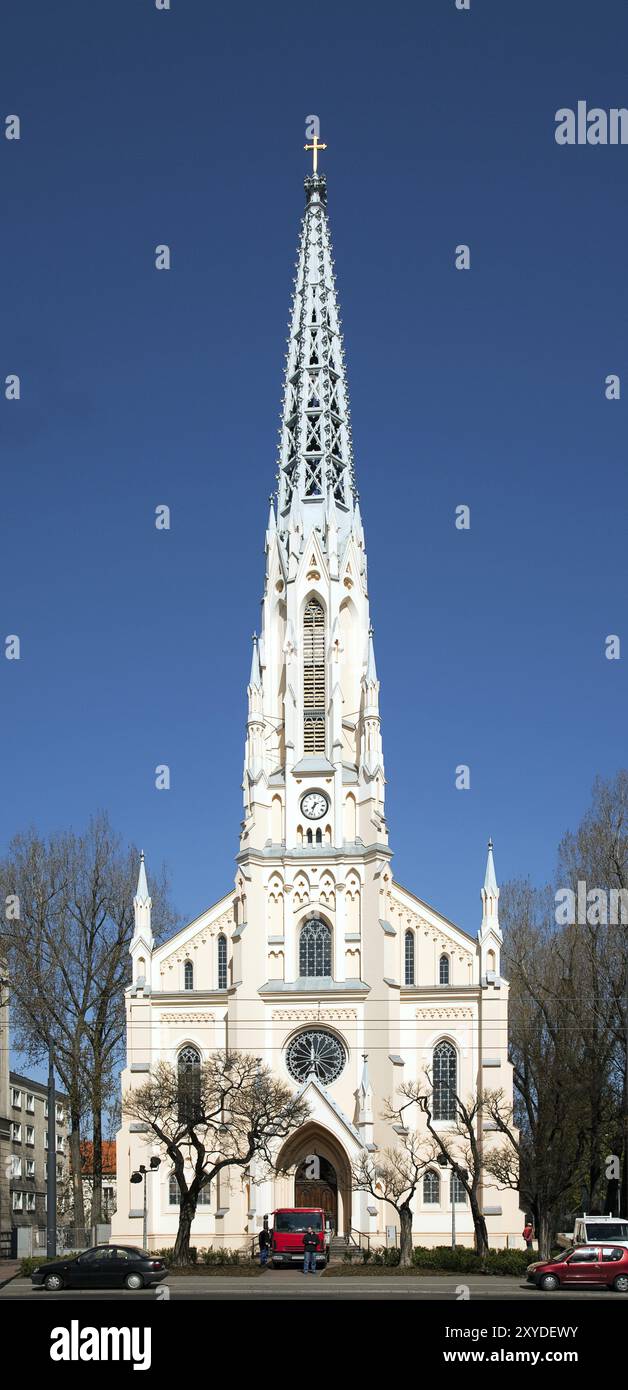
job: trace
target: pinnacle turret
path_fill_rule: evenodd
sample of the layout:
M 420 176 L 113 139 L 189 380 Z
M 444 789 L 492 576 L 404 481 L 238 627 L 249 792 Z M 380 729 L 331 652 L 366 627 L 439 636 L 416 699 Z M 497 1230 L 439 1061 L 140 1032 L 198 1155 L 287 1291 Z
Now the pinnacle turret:
M 262 681 L 259 652 L 259 644 L 257 635 L 255 632 L 252 639 L 253 645 L 251 667 L 249 685 L 251 689 L 261 689 L 262 685 Z

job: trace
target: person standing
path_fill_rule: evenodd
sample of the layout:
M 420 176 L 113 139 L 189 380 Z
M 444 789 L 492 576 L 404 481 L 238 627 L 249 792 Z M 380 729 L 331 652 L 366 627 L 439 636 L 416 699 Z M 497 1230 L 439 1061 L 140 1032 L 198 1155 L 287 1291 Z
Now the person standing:
M 528 1220 L 524 1227 L 522 1235 L 528 1250 L 532 1250 L 533 1240 L 533 1226 Z
M 316 1275 L 316 1254 L 318 1246 L 318 1238 L 310 1225 L 303 1237 L 304 1261 L 304 1275 L 310 1271 Z
M 260 1256 L 260 1265 L 264 1266 L 268 1263 L 270 1242 L 270 1237 L 267 1227 L 264 1226 L 260 1231 L 258 1237 Z

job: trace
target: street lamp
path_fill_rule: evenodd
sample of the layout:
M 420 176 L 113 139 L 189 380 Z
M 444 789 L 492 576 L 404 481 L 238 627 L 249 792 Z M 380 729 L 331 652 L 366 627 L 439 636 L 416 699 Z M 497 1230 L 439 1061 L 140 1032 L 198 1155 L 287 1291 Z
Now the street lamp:
M 146 1179 L 149 1172 L 157 1170 L 160 1167 L 161 1159 L 155 1155 L 150 1158 L 150 1164 L 149 1168 L 141 1164 L 138 1170 L 133 1171 L 130 1178 L 131 1183 L 138 1183 L 143 1182 L 143 1249 L 146 1250 L 147 1246 L 147 1194 Z
M 440 1167 L 447 1169 L 450 1165 L 452 1170 L 451 1179 L 452 1234 L 451 1241 L 452 1249 L 455 1249 L 456 1241 L 455 1206 L 456 1206 L 456 1192 L 455 1179 L 459 1177 L 465 1180 L 468 1176 L 468 1170 L 457 1164 L 454 1160 L 450 1160 L 446 1154 L 442 1153 L 437 1156 L 437 1162 Z

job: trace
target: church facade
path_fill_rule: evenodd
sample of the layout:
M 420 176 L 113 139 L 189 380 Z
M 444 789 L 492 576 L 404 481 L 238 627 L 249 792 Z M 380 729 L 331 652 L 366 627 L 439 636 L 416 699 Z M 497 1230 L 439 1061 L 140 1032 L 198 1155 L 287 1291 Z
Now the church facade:
M 159 947 L 152 940 L 149 891 L 143 859 L 135 902 L 135 932 L 131 947 L 133 981 L 127 992 L 127 1066 L 122 1077 L 123 1093 L 146 1080 L 153 1060 L 195 1065 L 216 1048 L 253 1052 L 307 1098 L 311 1119 L 282 1145 L 275 1174 L 233 1171 L 204 1194 L 191 1230 L 194 1245 L 247 1246 L 271 1211 L 280 1206 L 323 1205 L 338 1234 L 385 1245 L 397 1220 L 392 1208 L 353 1188 L 352 1171 L 363 1154 L 398 1146 L 400 1139 L 381 1112 L 402 1082 L 433 1078 L 436 1124 L 447 1131 L 453 1091 L 465 1099 L 481 1087 L 513 1093 L 507 1042 L 507 985 L 500 975 L 499 897 L 490 845 L 482 898 L 483 916 L 476 940 L 393 879 L 385 809 L 385 781 L 378 679 L 370 618 L 366 545 L 355 481 L 349 402 L 329 228 L 325 176 L 315 172 L 305 179 L 306 206 L 301 227 L 284 384 L 277 492 L 268 516 L 261 632 L 253 641 L 243 779 L 244 808 L 234 888 Z M 419 1186 L 414 1213 L 414 1243 L 435 1245 L 450 1241 L 453 1197 L 458 1242 L 473 1244 L 473 1220 L 463 1192 L 453 1192 L 449 1173 L 434 1163 Z M 143 1218 L 129 1174 L 159 1150 L 150 1133 L 125 1119 L 118 1135 L 118 1208 L 113 1227 L 115 1239 L 140 1242 Z M 149 1246 L 172 1246 L 178 1223 L 177 1186 L 164 1161 L 147 1183 Z M 521 1245 L 522 1219 L 514 1192 L 497 1190 L 485 1175 L 481 1195 L 491 1246 Z M 484 1145 L 496 1141 L 482 1120 Z

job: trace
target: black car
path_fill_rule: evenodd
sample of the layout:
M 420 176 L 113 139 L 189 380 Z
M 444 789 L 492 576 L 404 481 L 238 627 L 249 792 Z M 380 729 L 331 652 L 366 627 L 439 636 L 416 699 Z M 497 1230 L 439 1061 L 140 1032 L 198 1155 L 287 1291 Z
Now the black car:
M 106 1245 L 86 1250 L 77 1256 L 58 1259 L 38 1267 L 31 1276 L 33 1286 L 53 1291 L 69 1288 L 125 1287 L 129 1289 L 139 1289 L 161 1282 L 168 1272 L 163 1260 L 136 1247 Z

